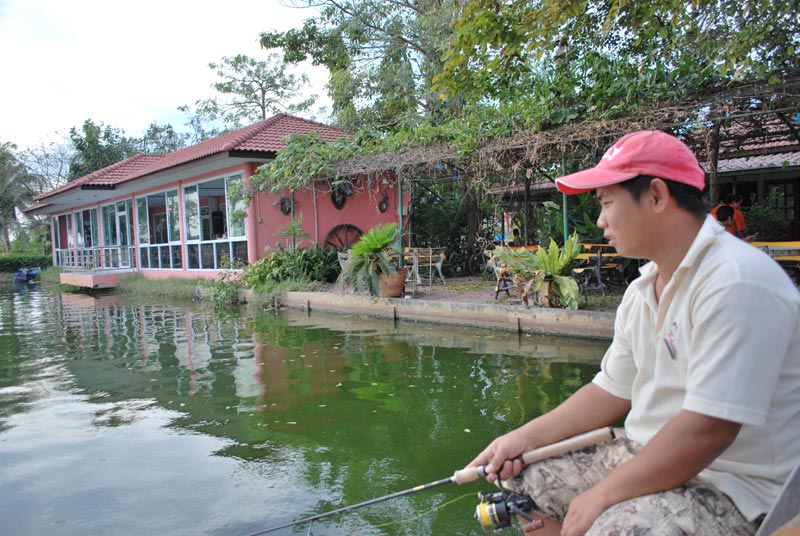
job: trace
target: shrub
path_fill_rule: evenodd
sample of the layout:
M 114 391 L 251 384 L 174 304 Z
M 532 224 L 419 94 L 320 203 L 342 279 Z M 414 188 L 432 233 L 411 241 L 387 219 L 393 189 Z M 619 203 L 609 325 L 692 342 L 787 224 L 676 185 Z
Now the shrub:
M 743 210 L 746 223 L 746 234 L 750 235 L 757 234 L 756 240 L 764 241 L 784 240 L 789 224 L 785 218 L 783 209 L 782 208 L 785 204 L 783 193 L 776 189 L 772 189 L 762 204 L 754 203 L 747 209 Z
M 23 254 L 11 254 L 0 256 L 0 272 L 7 273 L 17 272 L 20 268 L 31 267 L 41 267 L 43 269 L 52 265 L 52 259 L 51 255 Z
M 209 290 L 205 295 L 217 306 L 233 305 L 241 303 L 240 296 L 244 284 L 241 278 L 241 266 L 238 262 L 232 262 L 225 257 L 219 265 L 228 268 L 219 271 L 216 279 L 212 280 L 202 280 L 201 285 Z
M 276 250 L 247 267 L 242 275 L 242 280 L 246 286 L 254 288 L 264 285 L 269 282 L 300 281 L 310 281 L 333 282 L 338 274 L 338 264 L 335 250 L 327 250 L 316 246 L 312 248 L 294 249 L 287 249 L 280 246 Z

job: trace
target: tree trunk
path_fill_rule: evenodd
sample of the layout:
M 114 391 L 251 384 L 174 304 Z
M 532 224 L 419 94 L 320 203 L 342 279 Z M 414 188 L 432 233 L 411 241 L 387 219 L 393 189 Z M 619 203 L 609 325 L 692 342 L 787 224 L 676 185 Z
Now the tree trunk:
M 6 251 L 7 253 L 11 253 L 12 245 L 9 232 L 9 228 L 5 225 L 3 228 L 3 235 Z
M 708 193 L 709 201 L 713 207 L 717 204 L 719 197 L 719 190 L 717 170 L 719 154 L 720 128 L 720 120 L 714 121 L 711 137 L 712 137 L 707 143 L 707 151 L 709 167 L 708 176 Z
M 474 246 L 479 231 L 480 219 L 479 208 L 476 195 L 470 179 L 464 177 L 460 186 L 467 218 L 467 234 L 466 238 L 469 252 L 473 253 Z

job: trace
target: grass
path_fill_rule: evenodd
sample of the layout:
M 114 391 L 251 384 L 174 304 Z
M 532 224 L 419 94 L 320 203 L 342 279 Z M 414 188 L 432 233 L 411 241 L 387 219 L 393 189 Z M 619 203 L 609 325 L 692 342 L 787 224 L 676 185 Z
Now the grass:
M 482 290 L 486 288 L 486 283 L 463 283 L 461 284 L 454 284 L 448 285 L 448 289 L 454 292 L 470 292 Z
M 118 284 L 118 290 L 120 294 L 142 298 L 173 299 L 190 301 L 196 299 L 198 289 L 199 285 L 199 281 L 190 279 L 174 278 L 161 279 L 157 280 L 144 278 L 141 274 L 134 274 L 120 278 Z
M 624 290 L 623 288 L 616 286 L 610 289 L 604 297 L 599 290 L 591 290 L 587 292 L 585 296 L 579 299 L 579 310 L 602 311 L 615 312 L 621 301 Z

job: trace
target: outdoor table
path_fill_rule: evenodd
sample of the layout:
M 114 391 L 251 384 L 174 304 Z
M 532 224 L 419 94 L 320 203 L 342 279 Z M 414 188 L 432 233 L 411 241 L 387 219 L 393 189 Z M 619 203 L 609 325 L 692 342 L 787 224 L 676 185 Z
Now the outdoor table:
M 580 294 L 584 295 L 587 288 L 598 288 L 604 297 L 607 291 L 610 275 L 615 272 L 619 273 L 620 279 L 624 279 L 622 272 L 624 265 L 619 261 L 623 258 L 608 244 L 594 244 L 582 243 L 581 246 L 586 250 L 575 257 L 583 261 L 582 265 L 572 270 L 579 285 Z

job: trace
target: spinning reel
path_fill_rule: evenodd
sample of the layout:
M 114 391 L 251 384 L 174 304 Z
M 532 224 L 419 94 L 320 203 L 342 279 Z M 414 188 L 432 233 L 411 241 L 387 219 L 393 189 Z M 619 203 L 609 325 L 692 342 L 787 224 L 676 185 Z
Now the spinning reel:
M 518 515 L 529 522 L 534 522 L 534 519 L 527 514 L 536 507 L 532 499 L 501 487 L 502 491 L 493 493 L 479 492 L 478 496 L 481 502 L 476 506 L 475 518 L 484 529 L 491 528 L 495 531 L 511 526 L 513 515 Z

